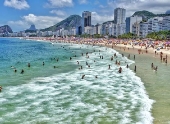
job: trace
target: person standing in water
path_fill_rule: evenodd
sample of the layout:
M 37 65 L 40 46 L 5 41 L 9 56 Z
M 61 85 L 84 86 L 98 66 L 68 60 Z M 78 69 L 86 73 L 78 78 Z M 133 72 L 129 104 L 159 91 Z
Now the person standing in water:
M 134 70 L 136 73 L 136 64 Z
M 30 67 L 30 63 L 28 63 L 28 67 Z

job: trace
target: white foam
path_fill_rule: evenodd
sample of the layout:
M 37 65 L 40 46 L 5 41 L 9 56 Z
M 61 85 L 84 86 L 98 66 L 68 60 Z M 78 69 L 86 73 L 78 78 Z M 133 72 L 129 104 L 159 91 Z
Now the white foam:
M 10 103 L 9 99 L 14 98 L 13 102 L 19 104 L 14 107 L 16 108 L 15 112 L 8 113 L 2 116 L 6 119 L 8 115 L 12 118 L 19 118 L 18 116 L 24 114 L 22 113 L 27 113 L 27 119 L 21 118 L 21 122 L 22 121 L 26 123 L 47 122 L 59 122 L 63 123 L 72 122 L 72 120 L 81 120 L 80 123 L 84 122 L 89 123 L 97 123 L 101 121 L 101 119 L 95 119 L 105 117 L 107 122 L 118 121 L 122 124 L 130 123 L 134 122 L 131 113 L 138 108 L 139 110 L 136 115 L 137 123 L 145 123 L 150 124 L 153 122 L 153 118 L 150 113 L 152 106 L 153 100 L 150 100 L 146 92 L 143 84 L 140 78 L 136 77 L 134 72 L 126 68 L 126 64 L 131 64 L 135 62 L 129 60 L 125 57 L 122 57 L 119 53 L 109 48 L 108 47 L 107 51 L 102 47 L 95 47 L 96 51 L 100 49 L 101 50 L 100 54 L 104 56 L 103 60 L 99 58 L 98 52 L 93 53 L 89 54 L 90 58 L 88 59 L 84 56 L 72 60 L 71 62 L 76 63 L 78 59 L 83 66 L 82 70 L 76 69 L 78 70 L 65 73 L 58 74 L 50 77 L 43 77 L 35 78 L 25 84 L 13 87 L 7 87 L 5 92 L 2 92 L 1 97 L 5 99 L 0 101 L 7 104 Z M 114 64 L 116 59 L 121 61 L 121 66 L 123 71 L 120 75 L 118 72 L 119 67 Z M 112 63 L 110 59 L 115 52 L 117 56 Z M 85 65 L 87 60 L 91 67 L 89 68 Z M 75 45 L 71 48 L 79 48 L 79 45 Z M 111 68 L 112 69 L 108 70 L 108 65 L 111 64 Z M 21 105 L 26 107 L 28 111 L 23 109 Z M 37 116 L 36 119 L 32 116 L 33 113 Z M 81 79 L 83 74 L 85 74 L 84 79 Z M 83 118 L 79 115 L 83 114 L 85 116 Z M 33 108 L 32 113 L 28 110 Z M 46 111 L 46 114 L 43 114 L 42 111 Z M 120 118 L 120 121 L 115 119 Z M 82 47 L 86 47 L 84 44 Z M 125 60 L 128 63 L 124 63 Z M 98 78 L 95 78 L 96 74 Z M 18 96 L 22 95 L 22 97 Z M 43 120 L 41 121 L 41 117 Z M 1 118 L 0 122 L 2 122 Z

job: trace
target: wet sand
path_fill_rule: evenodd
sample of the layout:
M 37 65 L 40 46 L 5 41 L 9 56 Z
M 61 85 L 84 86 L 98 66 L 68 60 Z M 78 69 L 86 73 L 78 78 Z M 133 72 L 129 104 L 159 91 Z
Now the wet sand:
M 166 64 L 160 60 L 160 56 L 159 52 L 158 55 L 155 55 L 154 51 L 150 50 L 147 54 L 143 49 L 143 53 L 139 54 L 137 49 L 129 48 L 131 49 L 126 48 L 125 50 L 123 49 L 124 47 L 117 46 L 113 46 L 113 50 L 114 49 L 125 55 L 127 58 L 130 53 L 130 59 L 134 60 L 135 62 L 136 63 L 132 65 L 129 67 L 133 70 L 135 65 L 137 66 L 137 70 L 136 75 L 140 77 L 143 82 L 147 92 L 148 92 L 149 98 L 154 100 L 155 102 L 153 105 L 152 111 L 152 115 L 154 118 L 154 124 L 169 124 L 170 122 L 170 89 L 170 78 L 169 74 L 170 66 L 170 56 L 168 56 L 167 61 L 168 59 L 168 63 Z M 159 67 L 158 68 L 157 72 L 151 69 L 151 63 L 155 63 L 153 64 Z M 134 54 L 135 56 L 135 61 L 134 59 Z M 164 56 L 166 55 L 165 53 Z M 147 105 L 147 100 L 146 103 Z

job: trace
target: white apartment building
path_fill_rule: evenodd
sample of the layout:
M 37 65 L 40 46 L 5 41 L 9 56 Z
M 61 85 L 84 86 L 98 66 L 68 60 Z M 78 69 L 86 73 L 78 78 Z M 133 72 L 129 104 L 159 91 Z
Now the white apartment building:
M 120 24 L 125 23 L 125 19 L 126 11 L 124 8 L 116 8 L 114 11 L 114 19 L 116 24 Z
M 132 16 L 134 17 L 127 17 L 126 20 L 126 33 L 132 33 L 132 28 L 135 23 L 140 23 L 142 21 L 142 17 L 136 16 Z
M 162 23 L 162 30 L 170 30 L 170 16 L 167 16 L 163 18 Z
M 98 24 L 94 27 L 96 27 L 96 34 L 100 34 L 101 36 L 102 32 L 102 25 L 100 24 Z
M 159 22 L 163 20 L 163 18 L 161 17 L 155 17 L 148 20 L 148 33 L 156 32 L 161 31 L 158 29 L 160 29 L 159 25 L 160 27 Z
M 147 36 L 148 32 L 148 22 L 142 22 L 141 21 L 140 26 L 139 36 L 144 38 L 145 37 Z
M 137 35 L 138 37 L 140 34 L 140 23 L 135 23 L 134 25 L 133 23 L 132 29 L 132 33 Z

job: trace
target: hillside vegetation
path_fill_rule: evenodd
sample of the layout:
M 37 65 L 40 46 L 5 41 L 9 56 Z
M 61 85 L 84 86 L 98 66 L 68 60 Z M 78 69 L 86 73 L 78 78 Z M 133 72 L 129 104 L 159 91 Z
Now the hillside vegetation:
M 62 21 L 53 26 L 43 29 L 40 30 L 43 31 L 55 31 L 61 28 L 68 29 L 71 27 L 76 27 L 80 25 L 81 25 L 81 16 L 77 15 L 72 15 Z

